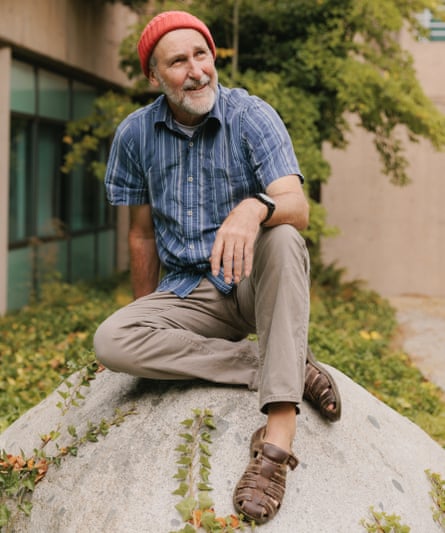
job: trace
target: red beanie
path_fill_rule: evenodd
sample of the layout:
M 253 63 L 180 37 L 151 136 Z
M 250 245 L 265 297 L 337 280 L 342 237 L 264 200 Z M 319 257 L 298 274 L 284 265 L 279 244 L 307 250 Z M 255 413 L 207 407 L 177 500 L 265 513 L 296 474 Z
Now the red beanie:
M 194 16 L 184 11 L 168 11 L 159 14 L 150 21 L 145 28 L 142 33 L 138 43 L 138 52 L 142 70 L 147 78 L 149 77 L 149 59 L 158 41 L 168 32 L 179 29 L 193 29 L 198 31 L 205 37 L 214 58 L 216 57 L 216 47 L 212 36 L 207 26 L 200 20 Z

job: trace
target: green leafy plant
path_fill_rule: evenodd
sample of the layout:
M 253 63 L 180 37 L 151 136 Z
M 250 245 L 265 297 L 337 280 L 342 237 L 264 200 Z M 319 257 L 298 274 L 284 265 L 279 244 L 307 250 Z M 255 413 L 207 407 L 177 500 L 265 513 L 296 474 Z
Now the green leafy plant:
M 400 517 L 394 514 L 390 515 L 384 512 L 377 512 L 372 506 L 370 509 L 371 521 L 364 519 L 359 522 L 369 533 L 409 533 L 411 530 L 409 526 L 403 525 L 400 522 Z
M 81 283 L 73 285 L 56 281 L 45 284 L 42 288 L 39 300 L 17 312 L 0 317 L 0 432 L 27 410 L 41 401 L 70 375 L 93 362 L 95 358 L 92 348 L 92 340 L 97 325 L 114 310 L 131 300 L 126 284 L 126 278 L 118 277 L 94 286 Z
M 171 533 L 195 533 L 199 531 L 205 531 L 211 533 L 232 533 L 238 530 L 245 531 L 246 527 L 242 521 L 242 517 L 233 514 L 226 517 L 218 517 L 214 510 L 214 503 L 209 493 L 212 489 L 209 480 L 211 467 L 210 460 L 211 452 L 209 447 L 212 442 L 211 433 L 215 428 L 212 411 L 206 409 L 193 409 L 193 417 L 185 419 L 181 423 L 185 428 L 184 432 L 180 433 L 182 443 L 177 446 L 176 450 L 179 454 L 178 468 L 174 478 L 179 481 L 179 487 L 172 493 L 181 497 L 181 501 L 175 506 L 185 524 L 182 529 Z M 255 524 L 250 525 L 252 532 Z
M 440 474 L 436 473 L 432 473 L 430 470 L 426 470 L 426 474 L 432 485 L 432 489 L 429 493 L 434 503 L 434 507 L 432 507 L 433 515 L 434 520 L 445 530 L 445 480 L 441 478 Z

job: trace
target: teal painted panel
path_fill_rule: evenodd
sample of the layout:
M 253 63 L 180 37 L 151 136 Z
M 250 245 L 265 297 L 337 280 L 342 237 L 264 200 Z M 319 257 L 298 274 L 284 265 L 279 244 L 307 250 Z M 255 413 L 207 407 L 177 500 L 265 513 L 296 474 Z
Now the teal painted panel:
M 33 256 L 34 252 L 32 248 L 28 247 L 9 251 L 8 256 L 8 294 L 7 307 L 8 311 L 17 310 L 26 305 L 30 302 L 33 289 L 33 278 L 32 274 Z
M 13 59 L 11 74 L 11 103 L 10 103 L 12 111 L 35 114 L 36 110 L 36 89 L 34 68 L 30 65 L 14 60 Z
M 98 234 L 98 276 L 102 278 L 110 277 L 115 271 L 115 230 L 108 230 Z
M 71 248 L 71 281 L 75 282 L 82 280 L 93 280 L 95 277 L 95 237 L 93 233 L 78 237 L 73 237 L 70 244 Z

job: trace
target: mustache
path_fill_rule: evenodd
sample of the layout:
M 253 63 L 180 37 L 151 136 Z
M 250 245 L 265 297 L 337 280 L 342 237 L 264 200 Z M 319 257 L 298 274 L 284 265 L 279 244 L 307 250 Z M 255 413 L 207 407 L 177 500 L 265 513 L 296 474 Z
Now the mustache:
M 188 80 L 185 82 L 183 86 L 183 90 L 196 90 L 201 88 L 209 84 L 211 78 L 207 75 L 203 75 L 199 80 Z

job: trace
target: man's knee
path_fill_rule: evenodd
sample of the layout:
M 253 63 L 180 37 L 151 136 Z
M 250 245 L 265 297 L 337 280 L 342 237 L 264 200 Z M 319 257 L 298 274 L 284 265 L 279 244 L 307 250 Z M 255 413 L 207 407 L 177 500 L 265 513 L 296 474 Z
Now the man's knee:
M 263 257 L 269 258 L 267 262 L 283 266 L 291 264 L 300 263 L 307 272 L 309 269 L 309 261 L 307 247 L 304 239 L 298 231 L 292 226 L 288 224 L 284 224 L 269 228 L 265 228 L 258 239 L 257 246 L 257 251 Z
M 101 324 L 100 324 L 95 333 L 93 343 L 97 360 L 107 368 L 114 371 L 121 372 L 128 372 L 127 366 L 125 363 L 126 359 L 122 344 L 117 340 L 121 337 L 118 332 L 118 327 L 113 319 L 112 315 Z

